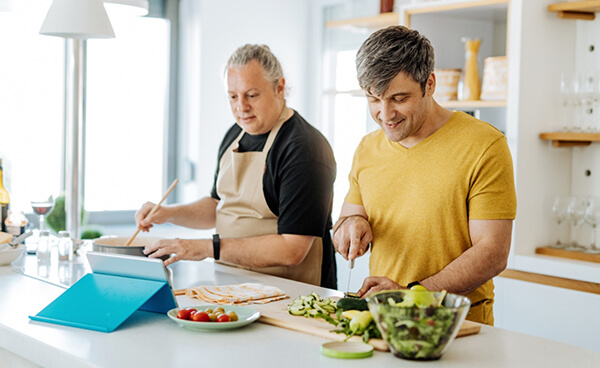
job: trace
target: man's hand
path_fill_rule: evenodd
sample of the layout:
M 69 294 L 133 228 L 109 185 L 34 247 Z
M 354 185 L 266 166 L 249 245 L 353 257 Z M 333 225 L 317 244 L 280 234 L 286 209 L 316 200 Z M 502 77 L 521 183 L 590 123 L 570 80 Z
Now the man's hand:
M 386 290 L 392 290 L 405 289 L 392 280 L 386 277 L 375 276 L 371 276 L 366 278 L 363 283 L 362 287 L 358 290 L 357 295 L 361 297 L 370 295 L 375 292 Z
M 155 204 L 151 202 L 147 202 L 135 213 L 135 220 L 137 227 L 141 229 L 144 232 L 148 232 L 153 226 L 153 224 L 162 224 L 168 221 L 169 217 L 168 212 L 164 206 L 159 206 L 155 212 L 151 215 L 149 215 L 151 211 Z
M 181 260 L 194 260 L 199 261 L 211 256 L 212 256 L 212 241 L 203 239 L 192 240 L 190 239 L 177 239 L 164 239 L 156 242 L 145 247 L 144 254 L 151 258 L 157 258 L 166 255 L 172 255 L 168 259 L 164 261 L 164 265 L 167 266 Z
M 373 238 L 370 226 L 366 219 L 358 215 L 340 218 L 340 226 L 335 229 L 333 240 L 335 250 L 341 254 L 346 260 L 354 259 L 365 254 Z
M 373 238 L 372 231 L 367 219 L 367 214 L 362 205 L 356 205 L 344 202 L 339 220 L 336 223 L 333 227 L 333 242 L 335 250 L 341 254 L 347 260 L 351 260 L 363 255 L 367 252 L 369 245 Z

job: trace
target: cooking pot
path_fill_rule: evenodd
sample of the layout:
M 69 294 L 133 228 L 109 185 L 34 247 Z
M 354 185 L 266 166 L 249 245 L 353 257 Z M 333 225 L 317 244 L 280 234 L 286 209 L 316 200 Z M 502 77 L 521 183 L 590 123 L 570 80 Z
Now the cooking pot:
M 137 236 L 129 246 L 123 246 L 129 239 L 129 237 L 103 236 L 93 241 L 93 250 L 99 252 L 104 252 L 140 256 L 146 256 L 143 252 L 145 246 L 154 243 L 162 238 Z M 160 258 L 164 261 L 170 257 L 170 255 L 165 255 Z

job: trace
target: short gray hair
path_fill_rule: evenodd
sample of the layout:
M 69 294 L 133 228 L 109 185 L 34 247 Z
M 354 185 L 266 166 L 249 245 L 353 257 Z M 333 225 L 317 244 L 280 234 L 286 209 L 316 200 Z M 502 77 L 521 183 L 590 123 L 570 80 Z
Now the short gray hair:
M 273 84 L 274 89 L 276 88 L 280 79 L 283 78 L 283 71 L 281 65 L 268 46 L 259 44 L 247 44 L 235 50 L 228 60 L 225 69 L 225 74 L 229 68 L 236 67 L 242 67 L 255 60 L 262 66 L 265 78 Z
M 357 76 L 360 87 L 368 92 L 380 95 L 386 91 L 394 78 L 402 71 L 421 85 L 421 90 L 425 93 L 426 84 L 430 74 L 433 72 L 435 63 L 434 50 L 429 40 L 418 32 L 403 26 L 392 26 L 379 30 L 370 35 L 357 52 L 356 61 Z

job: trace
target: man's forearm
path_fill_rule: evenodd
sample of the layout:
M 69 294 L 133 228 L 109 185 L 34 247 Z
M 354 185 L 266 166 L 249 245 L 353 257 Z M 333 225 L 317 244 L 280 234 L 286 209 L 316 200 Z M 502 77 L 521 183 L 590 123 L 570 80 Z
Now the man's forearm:
M 242 238 L 222 238 L 220 259 L 224 261 L 252 268 L 262 267 L 283 266 L 294 266 L 300 264 L 307 255 L 314 238 L 313 236 L 281 234 L 271 234 L 261 236 Z
M 207 229 L 214 228 L 216 223 L 216 209 L 218 202 L 217 200 L 211 197 L 205 197 L 193 203 L 186 204 L 172 205 L 168 206 L 168 210 L 172 213 L 169 222 L 176 225 L 197 229 Z

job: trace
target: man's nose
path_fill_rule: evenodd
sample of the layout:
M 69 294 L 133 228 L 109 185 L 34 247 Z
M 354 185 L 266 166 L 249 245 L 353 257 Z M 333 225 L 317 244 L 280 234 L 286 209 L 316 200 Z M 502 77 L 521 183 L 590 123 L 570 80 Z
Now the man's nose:
M 380 107 L 380 112 L 379 116 L 381 121 L 384 123 L 394 120 L 396 116 L 396 112 L 393 106 L 390 102 L 384 101 L 382 101 Z
M 247 111 L 249 110 L 249 106 L 247 98 L 246 98 L 242 96 L 242 97 L 239 98 L 236 104 L 236 110 L 239 111 L 243 111 L 241 112 Z

